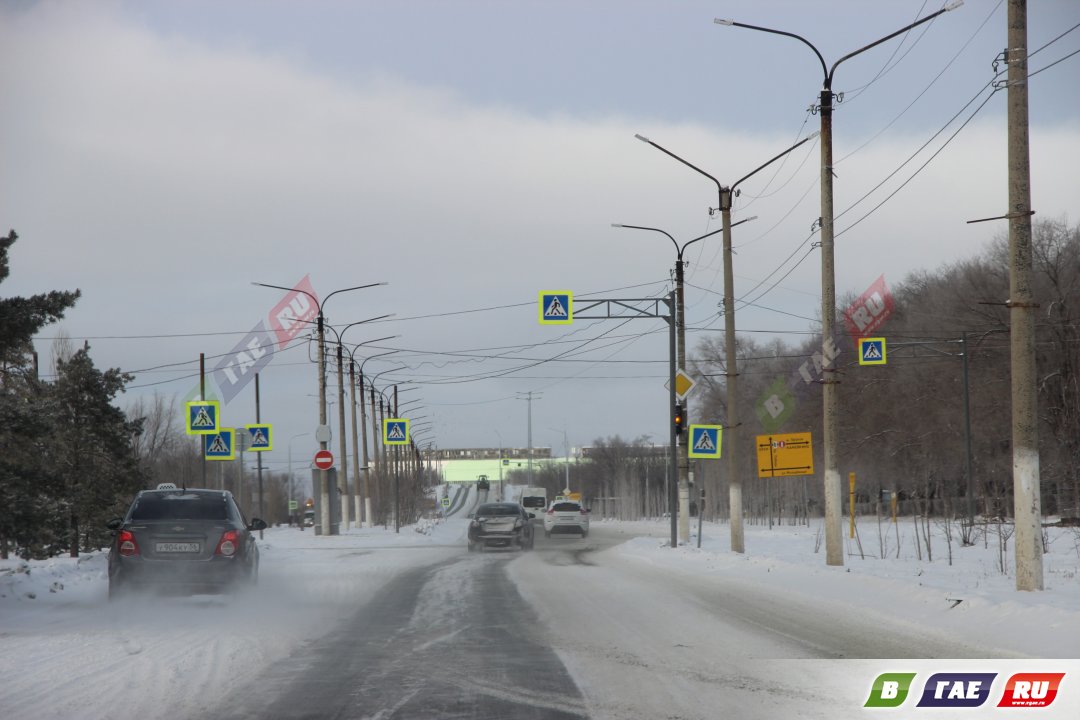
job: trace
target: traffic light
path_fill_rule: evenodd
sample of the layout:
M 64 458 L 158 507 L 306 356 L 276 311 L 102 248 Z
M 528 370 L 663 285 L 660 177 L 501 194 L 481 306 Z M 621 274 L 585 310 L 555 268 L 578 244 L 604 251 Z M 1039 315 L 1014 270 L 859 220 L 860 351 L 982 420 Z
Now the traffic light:
M 684 407 L 680 404 L 676 404 L 675 409 L 674 423 L 676 436 L 680 436 L 683 432 L 685 428 L 685 420 L 686 420 Z
M 309 508 L 313 507 L 314 503 L 312 498 L 308 498 L 305 502 L 305 507 Z

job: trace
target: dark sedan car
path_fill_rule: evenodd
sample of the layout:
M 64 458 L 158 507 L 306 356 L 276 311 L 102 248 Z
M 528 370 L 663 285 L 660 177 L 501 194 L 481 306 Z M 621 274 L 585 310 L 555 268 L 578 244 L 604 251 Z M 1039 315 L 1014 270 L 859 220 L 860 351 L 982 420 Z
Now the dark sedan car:
M 468 548 L 470 552 L 487 547 L 517 547 L 523 550 L 532 550 L 534 543 L 533 527 L 529 515 L 522 506 L 515 503 L 486 503 L 479 506 L 474 514 L 468 530 Z
M 115 532 L 108 560 L 109 598 L 113 599 L 135 589 L 205 593 L 219 593 L 244 585 L 253 585 L 257 582 L 259 557 L 252 531 L 264 529 L 267 523 L 257 518 L 247 524 L 230 492 L 202 489 L 179 489 L 169 483 L 138 493 L 124 518 L 111 520 L 107 526 Z

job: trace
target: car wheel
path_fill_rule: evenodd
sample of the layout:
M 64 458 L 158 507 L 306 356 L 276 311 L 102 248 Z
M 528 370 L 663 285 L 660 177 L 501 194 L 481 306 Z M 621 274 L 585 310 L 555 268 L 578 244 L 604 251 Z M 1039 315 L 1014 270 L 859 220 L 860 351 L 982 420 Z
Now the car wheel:
M 468 552 L 472 553 L 476 552 L 476 544 L 470 541 L 468 544 Z
M 587 529 L 583 529 L 581 533 L 581 538 L 584 539 L 588 537 L 588 531 Z

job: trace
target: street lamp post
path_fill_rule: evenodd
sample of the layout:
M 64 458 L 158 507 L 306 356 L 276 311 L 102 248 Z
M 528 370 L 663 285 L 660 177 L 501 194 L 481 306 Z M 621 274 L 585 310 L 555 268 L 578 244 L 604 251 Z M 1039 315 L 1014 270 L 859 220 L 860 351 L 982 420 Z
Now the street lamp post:
M 676 290 L 676 307 L 675 314 L 677 345 L 677 361 L 678 369 L 684 371 L 686 366 L 684 300 L 684 263 L 683 258 L 686 248 L 692 244 L 721 232 L 721 228 L 688 241 L 681 246 L 668 232 L 657 228 L 613 223 L 611 227 L 644 230 L 660 233 L 669 238 L 675 247 L 677 254 L 675 268 Z M 677 433 L 676 440 L 682 444 L 677 452 L 678 460 L 678 517 L 679 541 L 684 543 L 689 541 L 689 486 L 688 449 L 681 433 Z
M 840 58 L 829 68 L 820 52 L 812 43 L 797 34 L 718 18 L 714 22 L 721 25 L 740 27 L 793 38 L 803 43 L 813 51 L 820 63 L 823 73 L 823 85 L 820 94 L 821 174 L 821 216 L 822 298 L 822 348 L 823 423 L 826 562 L 832 566 L 843 566 L 842 527 L 842 480 L 838 465 L 838 398 L 835 359 L 838 352 L 833 336 L 836 310 L 835 301 L 834 231 L 832 142 L 833 78 L 837 67 L 843 62 L 962 5 L 964 0 L 955 0 L 939 10 Z
M 349 483 L 346 443 L 345 410 L 344 395 L 344 347 L 343 343 L 344 335 L 351 327 L 391 317 L 394 314 L 387 314 L 348 324 L 340 333 L 331 325 L 327 325 L 335 335 L 337 348 L 336 352 L 337 364 L 338 389 L 339 450 L 340 458 L 338 476 L 338 482 L 344 488 L 346 499 L 342 506 L 342 523 L 347 531 L 350 526 L 350 508 L 355 502 L 356 482 Z M 355 410 L 353 419 L 355 428 Z
M 383 481 L 387 476 L 387 446 L 381 442 L 381 430 L 383 423 L 387 416 L 387 410 L 389 402 L 385 393 L 377 389 L 375 382 L 379 377 L 388 372 L 392 372 L 404 369 L 405 365 L 385 369 L 374 375 L 369 381 L 371 391 L 370 396 L 372 412 L 372 421 L 373 451 L 377 473 L 377 477 L 380 494 L 380 501 L 384 497 L 383 492 L 385 488 Z M 378 412 L 376 411 L 375 393 L 379 394 Z M 384 528 L 387 525 L 384 514 Z
M 353 436 L 354 474 L 353 486 L 357 489 L 355 512 L 358 526 L 363 522 L 363 527 L 371 527 L 371 506 L 369 477 L 370 471 L 368 462 L 366 416 L 364 400 L 363 366 L 368 359 L 392 354 L 398 351 L 391 351 L 370 356 L 361 361 L 358 380 L 356 376 L 355 353 L 361 346 L 394 338 L 399 336 L 387 336 L 356 345 L 350 352 L 350 393 Z M 357 450 L 358 443 L 356 417 L 356 388 L 358 384 L 360 388 L 360 413 L 361 417 L 360 436 L 363 440 L 361 457 Z M 363 485 L 361 490 L 359 472 L 363 471 Z M 363 498 L 363 513 L 361 513 L 361 498 Z
M 327 422 L 326 403 L 325 350 L 325 329 L 324 307 L 331 297 L 339 293 L 385 285 L 386 282 L 373 283 L 336 290 L 327 295 L 321 304 L 314 295 L 298 288 L 291 288 L 263 283 L 253 282 L 253 285 L 288 291 L 297 291 L 303 293 L 315 303 L 317 310 L 319 397 L 319 427 L 326 427 Z M 320 515 L 321 535 L 328 536 L 331 530 L 330 503 L 330 491 L 326 470 L 320 470 L 320 487 L 321 511 Z M 327 440 L 319 438 L 320 450 L 327 450 Z
M 726 421 L 725 426 L 729 490 L 731 541 L 731 551 L 745 553 L 742 519 L 742 487 L 738 469 L 739 443 L 738 395 L 737 390 L 738 382 L 735 325 L 734 291 L 731 229 L 753 218 L 747 218 L 736 223 L 731 223 L 731 204 L 737 188 L 741 183 L 817 136 L 815 132 L 772 158 L 728 187 L 724 186 L 713 176 L 663 147 L 640 135 L 634 136 L 713 181 L 718 189 L 719 208 L 722 217 L 724 284 Z M 680 506 L 680 534 L 682 542 L 689 542 L 689 488 L 685 481 L 690 470 L 685 443 L 680 458 L 679 488 Z M 683 362 L 684 350 L 680 349 L 680 362 Z M 680 283 L 679 303 L 681 309 L 682 304 Z M 680 327 L 683 325 L 680 309 Z M 679 272 L 682 265 L 680 252 Z

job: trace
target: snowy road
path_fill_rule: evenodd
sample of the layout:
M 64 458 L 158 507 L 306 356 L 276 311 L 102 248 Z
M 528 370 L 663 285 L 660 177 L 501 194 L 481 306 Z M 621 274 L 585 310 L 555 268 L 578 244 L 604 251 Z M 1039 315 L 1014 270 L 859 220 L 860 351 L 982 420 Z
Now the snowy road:
M 262 575 L 258 591 L 233 598 L 199 596 L 107 603 L 103 554 L 46 562 L 31 575 L 0 577 L 0 716 L 7 720 L 127 717 L 177 720 L 215 718 L 708 718 L 848 717 L 861 706 L 876 673 L 903 670 L 994 670 L 1004 683 L 1006 671 L 1074 671 L 1075 663 L 1024 658 L 1069 657 L 1079 633 L 1071 590 L 989 603 L 992 596 L 965 592 L 961 610 L 951 610 L 940 591 L 909 581 L 859 573 L 898 571 L 875 560 L 847 569 L 821 567 L 811 533 L 759 534 L 757 545 L 792 540 L 808 554 L 747 557 L 660 547 L 668 529 L 661 523 L 594 523 L 588 539 L 537 536 L 535 552 L 465 552 L 465 519 L 452 519 L 421 532 L 376 528 L 325 539 L 284 527 L 268 531 L 262 546 Z M 1078 703 L 1073 695 L 1040 716 L 1074 718 Z M 942 563 L 917 568 L 928 579 L 935 569 L 958 578 Z

